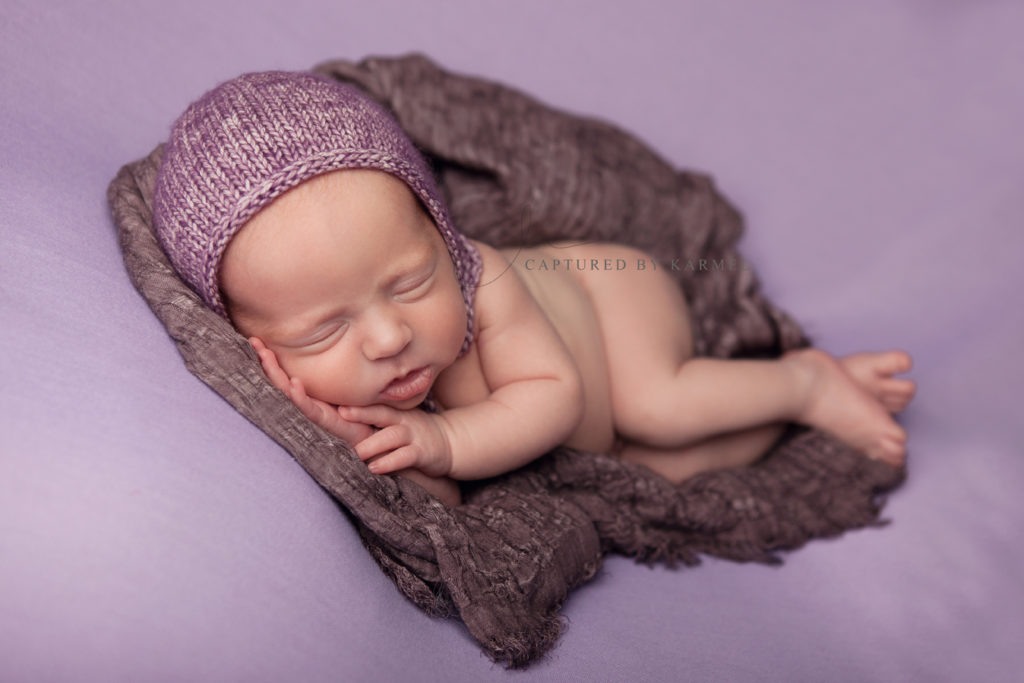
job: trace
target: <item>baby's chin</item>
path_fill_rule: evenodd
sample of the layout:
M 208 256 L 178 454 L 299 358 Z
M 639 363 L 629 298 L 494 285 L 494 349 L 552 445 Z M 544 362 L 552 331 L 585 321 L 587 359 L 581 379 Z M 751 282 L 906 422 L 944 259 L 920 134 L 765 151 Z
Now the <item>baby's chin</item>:
M 400 401 L 389 399 L 382 399 L 374 401 L 365 401 L 353 402 L 345 404 L 331 404 L 339 406 L 362 407 L 385 406 L 396 410 L 403 411 L 412 410 L 417 408 L 425 402 L 426 394 L 422 397 L 416 397 Z

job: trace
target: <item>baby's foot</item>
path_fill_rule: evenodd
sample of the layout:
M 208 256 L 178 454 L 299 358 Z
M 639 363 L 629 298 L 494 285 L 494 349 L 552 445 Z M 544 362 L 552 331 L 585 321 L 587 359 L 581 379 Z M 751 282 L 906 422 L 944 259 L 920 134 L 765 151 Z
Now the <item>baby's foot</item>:
M 838 360 L 848 373 L 866 390 L 882 403 L 892 413 L 901 412 L 909 403 L 917 391 L 915 381 L 891 376 L 909 371 L 912 365 L 912 359 L 905 351 L 896 350 L 883 352 L 866 352 L 853 354 Z
M 906 433 L 893 419 L 881 401 L 848 372 L 844 365 L 827 353 L 818 349 L 809 348 L 786 353 L 782 361 L 792 363 L 804 373 L 808 381 L 808 399 L 797 421 L 830 433 L 867 456 L 894 465 L 902 465 L 906 455 Z

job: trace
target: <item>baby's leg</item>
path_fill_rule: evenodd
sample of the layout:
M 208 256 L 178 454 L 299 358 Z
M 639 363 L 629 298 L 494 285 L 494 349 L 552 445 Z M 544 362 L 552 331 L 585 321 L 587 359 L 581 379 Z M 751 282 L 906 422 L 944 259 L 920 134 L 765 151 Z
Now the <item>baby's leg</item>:
M 461 492 L 457 482 L 447 477 L 432 477 L 416 469 L 409 468 L 395 473 L 397 475 L 410 480 L 418 484 L 428 492 L 441 500 L 450 507 L 461 505 Z
M 625 442 L 617 454 L 624 460 L 645 466 L 660 474 L 675 485 L 696 474 L 711 470 L 745 466 L 753 463 L 764 455 L 785 431 L 786 424 L 776 423 L 711 437 L 692 445 L 674 449 L 656 448 L 633 442 Z
M 615 271 L 583 271 L 583 284 L 591 298 L 605 346 L 615 429 L 626 439 L 655 447 L 674 449 L 700 441 L 710 436 L 793 419 L 806 399 L 806 378 L 792 366 L 775 361 L 692 358 L 692 335 L 687 305 L 677 284 L 662 270 L 633 268 L 643 254 L 620 245 L 590 244 L 571 249 L 572 255 L 598 259 L 623 258 L 631 267 Z
M 617 454 L 625 460 L 643 465 L 664 476 L 670 481 L 677 484 L 694 475 L 705 471 L 749 465 L 765 455 L 785 431 L 786 425 L 778 423 L 710 437 L 693 445 L 674 449 L 656 448 L 633 442 L 624 442 Z M 907 353 L 899 351 L 876 353 L 857 353 L 839 359 L 839 365 L 866 391 L 871 394 L 891 413 L 898 413 L 908 405 L 916 390 L 915 383 L 909 379 L 893 378 L 895 374 L 909 371 L 913 362 Z
M 606 349 L 616 431 L 629 440 L 657 448 L 674 449 L 694 444 L 716 434 L 738 431 L 777 422 L 796 422 L 827 431 L 869 456 L 897 464 L 904 458 L 906 436 L 876 396 L 864 388 L 837 360 L 821 350 L 807 349 L 789 353 L 777 360 L 690 358 L 689 313 L 677 285 L 662 271 L 630 270 L 588 273 L 583 281 L 593 301 Z M 588 245 L 598 253 L 605 245 Z
M 792 421 L 828 432 L 868 456 L 897 465 L 905 458 L 906 433 L 892 418 L 883 403 L 845 369 L 841 362 L 821 350 L 812 348 L 789 352 L 777 361 L 726 360 L 695 358 L 683 363 L 670 382 L 660 383 L 659 402 L 643 406 L 650 412 L 642 414 L 645 421 L 631 425 L 633 438 L 654 446 L 671 447 L 673 437 L 683 444 L 703 428 L 713 433 L 738 430 L 773 421 Z M 876 355 L 882 358 L 903 352 L 895 351 Z

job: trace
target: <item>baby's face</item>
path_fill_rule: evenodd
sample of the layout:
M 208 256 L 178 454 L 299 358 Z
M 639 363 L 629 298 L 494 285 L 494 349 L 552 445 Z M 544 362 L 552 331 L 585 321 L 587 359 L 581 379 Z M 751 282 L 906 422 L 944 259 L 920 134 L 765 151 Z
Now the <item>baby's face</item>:
M 288 376 L 301 379 L 309 395 L 332 404 L 362 406 L 382 403 L 400 409 L 412 408 L 422 401 L 437 375 L 458 357 L 466 332 L 465 304 L 446 245 L 431 219 L 404 182 L 388 173 L 370 170 L 341 170 L 318 176 L 283 194 L 252 218 L 228 245 L 220 271 L 221 288 L 237 329 L 247 336 L 258 336 L 274 353 Z

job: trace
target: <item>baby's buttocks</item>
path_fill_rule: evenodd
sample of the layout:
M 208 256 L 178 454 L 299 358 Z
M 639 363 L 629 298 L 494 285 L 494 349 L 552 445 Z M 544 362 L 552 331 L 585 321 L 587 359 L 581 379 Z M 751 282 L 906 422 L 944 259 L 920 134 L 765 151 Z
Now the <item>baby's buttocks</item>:
M 555 244 L 535 247 L 511 247 L 498 250 L 511 265 L 558 333 L 578 366 L 582 378 L 585 402 L 584 416 L 579 428 L 564 444 L 582 450 L 605 452 L 610 451 L 615 438 L 608 373 L 602 334 L 593 305 L 579 278 L 565 261 L 566 254 Z

